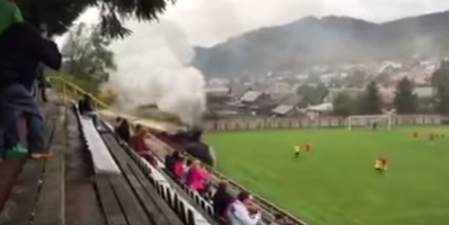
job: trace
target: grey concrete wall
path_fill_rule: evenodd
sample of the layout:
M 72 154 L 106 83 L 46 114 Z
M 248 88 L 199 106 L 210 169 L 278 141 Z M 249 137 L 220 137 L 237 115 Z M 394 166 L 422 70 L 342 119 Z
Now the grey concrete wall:
M 303 129 L 312 128 L 344 128 L 348 126 L 348 122 L 346 118 L 338 117 L 323 117 L 312 120 L 306 117 L 290 118 L 266 118 L 244 117 L 239 118 L 235 118 L 211 120 L 206 123 L 207 130 L 214 130 L 218 131 L 223 130 L 241 130 L 264 129 L 294 129 L 305 128 Z M 442 121 L 442 117 L 438 115 L 409 115 L 405 116 L 397 115 L 392 117 L 391 120 L 392 126 L 409 126 L 432 125 L 440 125 Z M 352 127 L 361 127 L 370 126 L 374 119 L 354 119 L 352 122 Z M 386 120 L 379 120 L 379 128 L 386 127 Z

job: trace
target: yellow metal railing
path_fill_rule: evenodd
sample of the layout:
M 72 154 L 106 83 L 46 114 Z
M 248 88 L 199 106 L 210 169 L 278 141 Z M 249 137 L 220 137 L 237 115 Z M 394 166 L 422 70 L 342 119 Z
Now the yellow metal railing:
M 59 76 L 52 76 L 50 77 L 49 78 L 53 89 L 63 94 L 63 95 L 65 99 L 69 98 L 75 100 L 76 100 L 80 99 L 83 95 L 87 95 L 91 98 L 95 108 L 102 109 L 107 109 L 113 111 L 118 111 L 104 103 L 95 96 L 90 93 L 89 93 L 78 86 L 72 82 L 65 79 Z
M 138 118 L 128 115 L 114 108 L 109 106 L 90 93 L 84 90 L 72 82 L 65 79 L 59 76 L 51 76 L 50 79 L 53 89 L 63 94 L 65 103 L 67 103 L 68 99 L 75 100 L 80 99 L 83 95 L 87 95 L 91 98 L 95 108 L 98 109 L 105 109 L 110 111 L 114 113 L 118 116 L 134 121 L 138 119 Z M 289 220 L 297 225 L 308 225 L 305 222 L 297 218 L 281 208 L 258 195 L 254 194 L 236 182 L 220 173 L 216 169 L 212 167 L 207 166 L 207 169 L 214 178 L 215 176 L 215 185 L 221 180 L 227 181 L 231 186 L 236 189 L 232 191 L 237 192 L 244 191 L 252 193 L 255 201 L 262 209 L 265 215 L 266 219 L 273 220 L 272 216 L 275 214 L 279 214 L 285 216 Z M 156 140 L 168 150 L 173 151 L 173 148 L 153 135 L 153 138 Z M 189 156 L 193 161 L 194 158 L 195 157 Z

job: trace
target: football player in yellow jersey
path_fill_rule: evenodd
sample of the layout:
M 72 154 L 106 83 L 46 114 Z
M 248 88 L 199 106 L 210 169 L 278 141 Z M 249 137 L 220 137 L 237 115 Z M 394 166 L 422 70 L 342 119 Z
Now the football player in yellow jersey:
M 297 158 L 299 157 L 301 149 L 301 145 L 297 144 L 294 146 L 294 157 Z
M 379 157 L 376 161 L 375 159 L 374 168 L 374 169 L 380 172 L 382 172 L 386 171 L 388 165 L 388 161 L 387 158 L 382 156 L 383 157 Z
M 375 170 L 380 171 L 384 170 L 383 169 L 383 166 L 381 160 L 377 159 L 378 160 L 375 160 L 374 166 Z

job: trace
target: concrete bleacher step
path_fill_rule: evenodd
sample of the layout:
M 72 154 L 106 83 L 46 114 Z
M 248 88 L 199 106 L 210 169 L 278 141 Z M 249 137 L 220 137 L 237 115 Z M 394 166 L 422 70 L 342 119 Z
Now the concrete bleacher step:
M 110 134 L 102 134 L 103 139 L 113 155 L 123 173 L 123 177 L 127 180 L 132 188 L 135 192 L 137 200 L 144 205 L 143 207 L 147 215 L 151 218 L 153 223 L 159 225 L 168 224 L 179 225 L 184 224 L 177 215 L 169 206 L 159 194 L 140 168 L 137 165 L 121 148 L 114 137 Z M 127 199 L 121 199 L 126 204 L 130 204 Z
M 65 219 L 66 225 L 106 225 L 100 205 L 98 201 L 97 195 L 92 178 L 93 169 L 91 168 L 89 152 L 85 150 L 85 143 L 79 126 L 78 119 L 73 110 L 67 110 L 67 117 L 66 121 L 67 127 L 67 142 L 65 156 Z
M 86 142 L 87 148 L 91 155 L 93 162 L 93 166 L 96 174 L 113 173 L 120 174 L 121 172 L 119 168 L 113 159 L 107 148 L 105 144 L 102 140 L 99 133 L 93 123 L 92 119 L 84 116 L 79 115 L 79 120 L 80 126 L 82 130 L 82 133 Z

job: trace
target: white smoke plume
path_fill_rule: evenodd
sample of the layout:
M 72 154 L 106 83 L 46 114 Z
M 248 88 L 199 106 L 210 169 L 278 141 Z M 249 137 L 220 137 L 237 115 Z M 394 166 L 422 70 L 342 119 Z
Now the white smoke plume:
M 183 122 L 192 125 L 197 124 L 206 107 L 205 94 L 205 83 L 204 76 L 195 68 L 189 65 L 194 56 L 194 52 L 185 34 L 173 21 L 163 20 L 158 23 L 148 24 L 145 29 L 133 29 L 133 35 L 112 45 L 118 69 L 115 73 L 111 75 L 109 82 L 110 87 L 117 93 L 118 97 L 119 105 L 128 110 L 141 106 L 153 104 L 157 105 L 160 110 L 178 115 Z M 129 27 L 137 26 L 137 24 L 130 24 Z

